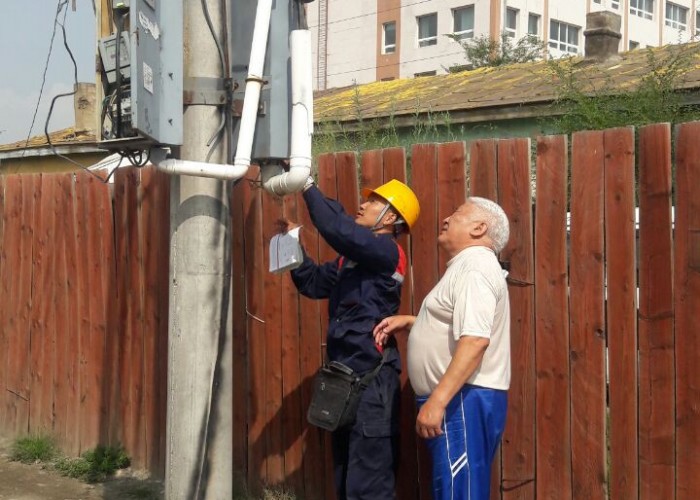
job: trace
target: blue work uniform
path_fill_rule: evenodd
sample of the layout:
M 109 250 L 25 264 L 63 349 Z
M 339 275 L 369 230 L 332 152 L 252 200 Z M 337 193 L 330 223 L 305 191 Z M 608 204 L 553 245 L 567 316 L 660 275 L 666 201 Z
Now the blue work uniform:
M 314 299 L 329 299 L 329 323 L 327 335 L 327 356 L 330 361 L 340 361 L 361 375 L 377 367 L 382 358 L 382 353 L 374 341 L 372 330 L 381 320 L 398 312 L 403 278 L 406 266 L 405 254 L 391 234 L 377 234 L 370 229 L 359 225 L 348 215 L 337 201 L 327 198 L 313 185 L 303 194 L 311 219 L 322 237 L 340 255 L 335 260 L 319 265 L 306 255 L 301 266 L 292 271 L 292 278 L 300 293 Z M 363 393 L 358 410 L 356 423 L 332 433 L 335 483 L 338 500 L 373 499 L 382 500 L 394 498 L 394 480 L 398 459 L 398 440 L 400 385 L 400 360 L 393 336 L 384 347 L 385 364 Z

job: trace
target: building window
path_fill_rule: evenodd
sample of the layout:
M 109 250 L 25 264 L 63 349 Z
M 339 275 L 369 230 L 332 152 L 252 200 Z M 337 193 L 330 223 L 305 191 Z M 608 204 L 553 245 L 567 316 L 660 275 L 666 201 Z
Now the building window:
M 473 38 L 474 34 L 474 5 L 462 7 L 453 10 L 453 33 L 457 39 Z
M 530 13 L 528 17 L 528 34 L 537 36 L 539 33 L 540 17 L 539 15 Z
M 602 0 L 593 0 L 593 2 L 597 4 L 601 4 L 602 2 Z
M 508 36 L 512 38 L 516 38 L 517 27 L 518 13 L 518 9 L 508 8 L 506 10 L 506 22 L 505 31 Z
M 550 20 L 550 25 L 549 46 L 560 51 L 577 54 L 578 53 L 579 39 L 579 27 L 558 21 L 554 20 Z
M 396 50 L 396 23 L 392 21 L 393 22 L 383 23 L 383 31 L 382 54 L 393 54 Z
M 434 13 L 422 16 L 417 18 L 418 28 L 418 41 L 419 47 L 424 47 L 438 44 L 437 43 L 437 13 Z
M 653 0 L 630 0 L 630 13 L 639 17 L 645 18 L 650 20 L 653 19 L 653 9 L 654 5 Z
M 666 26 L 683 31 L 685 31 L 687 27 L 687 19 L 688 9 L 684 7 L 668 2 L 666 4 L 666 17 L 665 22 Z
M 619 4 L 620 4 L 619 0 L 611 0 L 611 7 L 616 10 L 619 9 Z
M 418 78 L 421 77 L 435 76 L 437 74 L 435 69 L 432 71 L 428 71 L 416 73 L 415 72 L 414 77 Z
M 634 41 L 630 40 L 629 43 L 629 50 L 631 51 L 636 49 L 639 48 L 639 42 Z
M 695 32 L 696 36 L 700 36 L 700 11 L 698 11 L 697 10 L 696 15 Z

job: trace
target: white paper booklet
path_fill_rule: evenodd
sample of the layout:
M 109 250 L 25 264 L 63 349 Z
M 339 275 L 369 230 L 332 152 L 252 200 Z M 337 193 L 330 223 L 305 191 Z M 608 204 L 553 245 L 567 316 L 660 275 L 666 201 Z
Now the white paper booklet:
M 303 261 L 303 255 L 299 241 L 299 235 L 300 227 L 291 230 L 286 233 L 277 234 L 271 238 L 269 249 L 269 271 L 273 273 L 279 273 L 299 267 Z

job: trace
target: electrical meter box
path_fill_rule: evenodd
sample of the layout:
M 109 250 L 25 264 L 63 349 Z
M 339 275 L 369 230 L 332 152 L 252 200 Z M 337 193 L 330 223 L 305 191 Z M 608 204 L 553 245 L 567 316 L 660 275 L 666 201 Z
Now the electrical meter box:
M 183 127 L 183 0 L 112 0 L 110 17 L 114 22 L 115 29 L 113 34 L 99 40 L 99 53 L 102 67 L 101 76 L 104 97 L 100 111 L 100 146 L 109 149 L 145 148 L 151 145 L 182 145 Z
M 290 31 L 298 24 L 300 3 L 296 0 L 278 0 L 273 2 L 263 75 L 264 84 L 262 89 L 251 158 L 255 161 L 262 162 L 289 158 L 291 117 L 291 89 L 290 85 L 291 67 L 289 41 Z M 234 109 L 241 109 L 245 90 L 245 83 L 248 72 L 257 5 L 257 1 L 247 0 L 232 0 L 230 24 L 232 77 L 234 81 Z M 235 120 L 232 144 L 236 144 L 240 120 Z

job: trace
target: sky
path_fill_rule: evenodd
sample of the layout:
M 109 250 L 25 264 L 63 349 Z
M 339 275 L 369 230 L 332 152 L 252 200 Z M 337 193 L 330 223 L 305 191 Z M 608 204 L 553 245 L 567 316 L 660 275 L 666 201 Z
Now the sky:
M 76 59 L 79 82 L 95 83 L 96 23 L 92 0 L 0 0 L 4 9 L 0 14 L 0 125 L 0 145 L 27 139 L 42 84 L 42 77 L 46 63 L 58 5 L 65 3 L 58 19 L 62 22 L 64 14 L 68 46 Z M 43 135 L 51 99 L 57 94 L 73 91 L 74 69 L 69 54 L 65 48 L 61 28 L 57 26 L 39 109 L 30 136 Z M 60 98 L 56 102 L 49 126 L 50 132 L 74 125 L 73 96 Z M 72 8 L 74 2 L 76 11 Z

